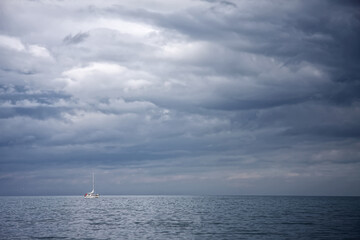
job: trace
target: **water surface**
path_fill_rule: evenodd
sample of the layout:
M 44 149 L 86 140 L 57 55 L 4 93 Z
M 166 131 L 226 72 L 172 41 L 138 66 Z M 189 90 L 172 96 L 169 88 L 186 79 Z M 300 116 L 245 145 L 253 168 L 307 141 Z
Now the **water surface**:
M 360 239 L 360 197 L 291 197 L 269 196 L 102 196 L 97 199 L 85 199 L 81 196 L 72 196 L 52 197 L 0 197 L 0 239 Z

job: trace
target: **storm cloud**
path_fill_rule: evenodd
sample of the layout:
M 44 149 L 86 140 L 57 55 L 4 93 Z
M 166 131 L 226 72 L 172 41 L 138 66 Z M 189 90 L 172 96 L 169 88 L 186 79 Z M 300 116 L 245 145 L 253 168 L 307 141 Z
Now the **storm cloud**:
M 55 1 L 1 1 L 0 6 L 0 183 L 2 195 L 63 194 L 81 194 L 89 189 L 92 170 L 96 174 L 98 191 L 103 194 L 276 194 L 321 195 L 360 195 L 360 173 L 360 5 L 355 1 L 202 1 L 134 1 L 127 3 L 120 1 Z

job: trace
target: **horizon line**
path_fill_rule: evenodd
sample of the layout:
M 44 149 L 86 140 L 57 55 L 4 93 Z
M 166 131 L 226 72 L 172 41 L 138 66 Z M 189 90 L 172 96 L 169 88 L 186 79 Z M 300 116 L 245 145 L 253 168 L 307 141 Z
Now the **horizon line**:
M 191 196 L 195 197 L 210 196 L 208 197 L 215 196 L 213 197 L 220 196 L 242 196 L 247 197 L 247 196 L 251 197 L 252 196 L 257 197 L 255 196 L 262 197 L 360 197 L 360 195 L 310 195 L 288 194 L 100 194 L 100 197 L 109 196 Z M 0 197 L 79 197 L 83 197 L 83 194 L 75 194 L 77 195 L 71 194 L 66 194 L 58 195 L 54 194 L 52 195 L 48 194 L 50 195 L 0 195 Z

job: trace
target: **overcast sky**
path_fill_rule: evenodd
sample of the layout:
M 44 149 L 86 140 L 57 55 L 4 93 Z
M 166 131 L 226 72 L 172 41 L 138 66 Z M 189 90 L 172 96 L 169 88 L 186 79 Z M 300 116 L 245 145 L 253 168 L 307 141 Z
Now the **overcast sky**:
M 69 194 L 80 195 L 91 190 L 91 172 L 95 171 L 97 192 L 101 194 L 268 194 L 313 195 L 360 195 L 360 1 L 240 1 L 195 0 L 77 1 L 0 1 L 0 195 L 56 195 Z

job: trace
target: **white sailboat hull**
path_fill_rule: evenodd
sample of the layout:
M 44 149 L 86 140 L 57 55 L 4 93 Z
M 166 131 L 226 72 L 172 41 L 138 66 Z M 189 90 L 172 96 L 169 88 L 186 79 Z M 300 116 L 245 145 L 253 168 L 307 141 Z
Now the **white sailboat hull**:
M 85 198 L 99 198 L 100 195 L 99 194 L 95 194 L 87 193 L 89 194 L 85 194 L 84 197 Z

